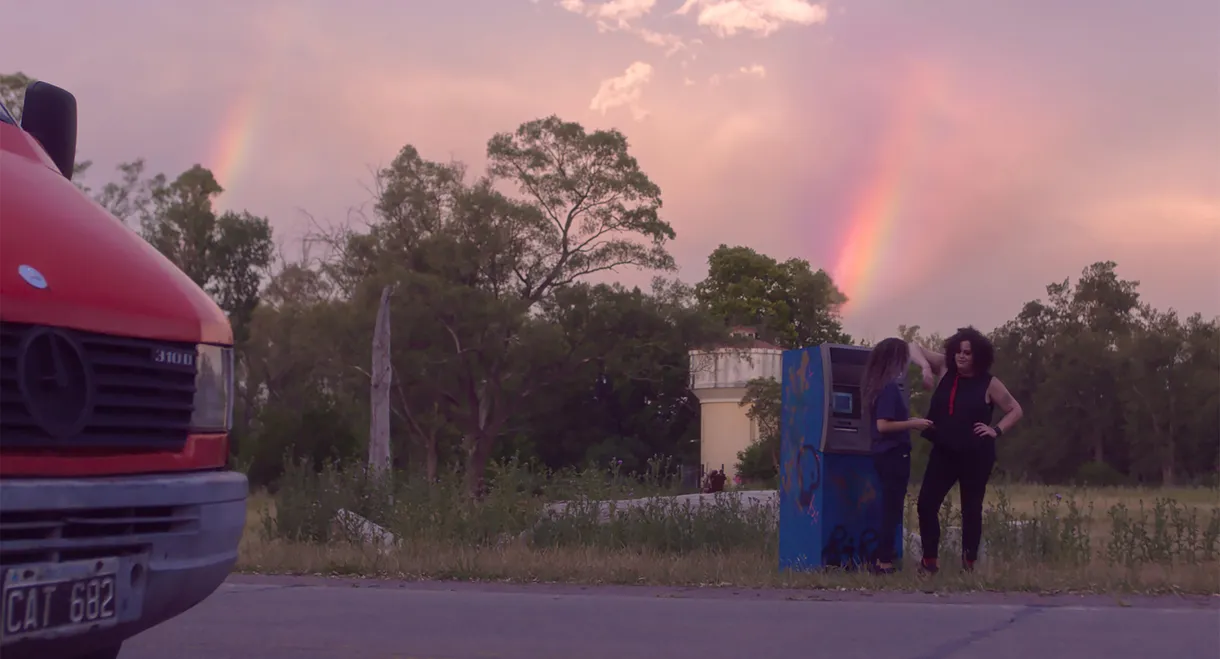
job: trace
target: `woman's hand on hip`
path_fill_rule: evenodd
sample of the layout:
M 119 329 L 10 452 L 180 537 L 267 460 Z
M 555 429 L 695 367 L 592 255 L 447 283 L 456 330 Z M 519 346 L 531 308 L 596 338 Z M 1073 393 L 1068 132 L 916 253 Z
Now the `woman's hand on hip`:
M 974 425 L 974 430 L 975 434 L 981 437 L 987 437 L 994 438 L 997 436 L 995 431 L 992 427 L 980 422 Z

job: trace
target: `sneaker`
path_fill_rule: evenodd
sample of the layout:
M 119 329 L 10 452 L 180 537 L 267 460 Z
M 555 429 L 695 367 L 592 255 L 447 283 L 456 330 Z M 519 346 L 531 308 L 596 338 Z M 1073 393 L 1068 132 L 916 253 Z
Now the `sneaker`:
M 894 574 L 897 570 L 896 566 L 892 565 L 887 567 L 883 567 L 875 563 L 870 565 L 870 572 L 877 575 L 885 575 Z
M 939 569 L 937 563 L 937 559 L 933 558 L 934 559 L 922 558 L 918 565 L 918 572 L 922 575 L 933 575 L 937 573 Z
M 975 561 L 973 560 L 962 558 L 962 570 L 965 572 L 970 573 L 974 571 Z

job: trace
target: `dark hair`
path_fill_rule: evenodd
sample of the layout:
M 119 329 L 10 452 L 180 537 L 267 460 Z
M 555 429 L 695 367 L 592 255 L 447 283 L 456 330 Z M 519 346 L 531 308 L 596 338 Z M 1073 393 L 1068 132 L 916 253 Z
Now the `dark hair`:
M 956 333 L 947 339 L 943 346 L 946 359 L 946 367 L 949 372 L 956 372 L 955 355 L 959 352 L 961 343 L 965 341 L 970 341 L 975 374 L 988 374 L 994 363 L 994 347 L 991 341 L 983 334 L 971 326 L 963 327 L 959 328 Z
M 910 349 L 906 341 L 892 337 L 883 340 L 872 349 L 865 364 L 862 382 L 865 404 L 865 409 L 871 418 L 876 400 L 884 386 L 902 376 L 906 371 L 910 357 Z

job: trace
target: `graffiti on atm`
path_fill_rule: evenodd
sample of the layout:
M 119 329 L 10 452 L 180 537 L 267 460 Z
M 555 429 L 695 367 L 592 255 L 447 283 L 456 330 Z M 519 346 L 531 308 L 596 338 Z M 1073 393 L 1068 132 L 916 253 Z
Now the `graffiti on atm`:
M 822 562 L 824 566 L 852 569 L 875 562 L 880 544 L 878 534 L 875 529 L 868 527 L 862 529 L 858 536 L 851 534 L 845 526 L 841 524 L 834 527 L 822 549 Z
M 803 420 L 803 413 L 807 405 L 806 397 L 809 389 L 810 369 L 810 355 L 808 351 L 802 351 L 799 364 L 789 369 L 783 381 L 789 389 L 789 395 L 785 396 L 792 404 L 783 409 L 784 421 L 792 433 L 793 445 L 799 447 L 805 445 L 805 430 Z
M 816 503 L 817 492 L 821 483 L 822 473 L 822 462 L 820 452 L 813 445 L 806 445 L 801 447 L 798 464 L 800 478 L 799 483 L 799 503 L 801 511 L 807 511 L 816 521 L 818 513 Z
M 801 460 L 806 443 L 804 414 L 807 403 L 806 398 L 809 387 L 810 354 L 805 350 L 800 356 L 800 362 L 787 369 L 783 382 L 786 390 L 783 394 L 782 417 L 785 435 L 782 447 L 784 452 L 783 467 L 781 475 L 781 490 L 799 498 L 803 489 L 803 481 Z
M 838 473 L 831 477 L 830 484 L 835 490 L 838 497 L 845 505 L 850 507 L 854 516 L 861 516 L 877 498 L 878 494 L 871 478 L 862 473 L 854 472 L 847 474 Z

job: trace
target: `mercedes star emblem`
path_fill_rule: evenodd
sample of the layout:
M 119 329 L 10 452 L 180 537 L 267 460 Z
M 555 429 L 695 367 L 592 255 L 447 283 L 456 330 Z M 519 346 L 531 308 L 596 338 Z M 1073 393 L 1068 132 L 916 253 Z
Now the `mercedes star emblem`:
M 92 412 L 94 388 L 91 370 L 85 360 L 79 343 L 68 333 L 51 328 L 40 328 L 26 335 L 18 349 L 18 382 L 23 400 L 35 423 L 53 438 L 61 439 L 77 435 L 82 431 Z

